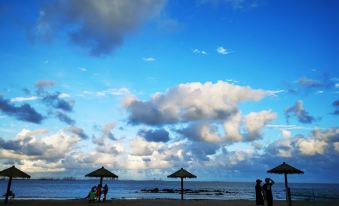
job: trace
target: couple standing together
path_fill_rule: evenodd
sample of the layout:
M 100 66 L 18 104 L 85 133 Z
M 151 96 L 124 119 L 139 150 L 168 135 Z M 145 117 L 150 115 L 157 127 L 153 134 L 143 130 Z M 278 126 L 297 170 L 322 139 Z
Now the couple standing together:
M 265 181 L 265 183 L 262 187 L 261 184 L 262 181 L 259 179 L 256 180 L 256 184 L 255 188 L 256 192 L 256 205 L 264 205 L 264 198 L 266 201 L 268 206 L 272 206 L 273 204 L 272 186 L 275 182 L 271 179 L 270 178 L 266 178 Z

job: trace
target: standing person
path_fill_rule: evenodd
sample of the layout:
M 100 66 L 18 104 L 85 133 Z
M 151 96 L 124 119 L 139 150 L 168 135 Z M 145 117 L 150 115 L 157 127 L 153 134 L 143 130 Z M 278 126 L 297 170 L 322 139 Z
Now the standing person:
M 100 203 L 101 197 L 101 188 L 102 188 L 101 184 L 98 184 L 97 188 L 96 189 L 96 193 L 97 199 Z
M 256 183 L 255 189 L 256 193 L 256 204 L 257 206 L 261 205 L 263 206 L 264 204 L 263 193 L 263 189 L 261 185 L 261 181 L 262 182 L 259 178 L 258 180 L 257 178 Z
M 106 183 L 103 189 L 104 196 L 103 201 L 106 201 L 108 191 L 108 187 Z
M 273 206 L 273 199 L 272 190 L 272 186 L 275 182 L 271 179 L 270 178 L 266 178 L 265 180 L 265 184 L 263 186 L 263 190 L 266 201 L 267 201 L 267 205 L 269 206 Z

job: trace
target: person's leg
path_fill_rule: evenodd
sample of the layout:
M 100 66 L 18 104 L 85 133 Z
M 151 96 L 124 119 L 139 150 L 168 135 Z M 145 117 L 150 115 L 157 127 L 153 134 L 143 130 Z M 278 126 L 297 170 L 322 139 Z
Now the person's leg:
M 267 204 L 268 202 L 268 206 L 273 206 L 273 199 L 268 199 Z

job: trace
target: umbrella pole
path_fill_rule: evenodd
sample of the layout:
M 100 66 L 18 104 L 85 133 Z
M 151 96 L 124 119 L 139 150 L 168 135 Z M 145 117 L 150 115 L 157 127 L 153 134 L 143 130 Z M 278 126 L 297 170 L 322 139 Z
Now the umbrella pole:
M 287 205 L 290 206 L 291 205 L 290 200 L 289 193 L 288 184 L 287 173 L 284 173 L 285 183 L 285 187 L 286 197 Z
M 181 177 L 181 200 L 183 200 L 183 191 L 184 193 L 183 188 L 183 177 Z
M 8 183 L 7 190 L 5 198 L 5 203 L 4 201 L 5 205 L 8 201 L 9 193 L 11 186 L 12 181 L 12 177 L 10 177 Z
M 101 175 L 100 180 L 100 185 L 102 186 L 103 177 Z

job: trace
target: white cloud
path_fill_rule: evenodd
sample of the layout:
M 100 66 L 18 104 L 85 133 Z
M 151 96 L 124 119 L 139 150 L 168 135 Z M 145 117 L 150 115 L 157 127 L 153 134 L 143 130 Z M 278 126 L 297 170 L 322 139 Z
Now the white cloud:
M 177 86 L 168 90 L 164 93 L 155 93 L 149 101 L 142 101 L 132 96 L 125 98 L 124 105 L 129 113 L 129 121 L 135 124 L 142 123 L 151 125 L 168 124 L 197 120 L 212 119 L 210 120 L 225 119 L 238 111 L 237 105 L 241 102 L 250 101 L 257 101 L 268 95 L 266 91 L 260 89 L 256 90 L 249 87 L 245 87 L 236 85 L 221 81 L 216 83 L 208 82 L 204 83 L 196 82 L 176 85 Z
M 150 156 L 155 152 L 160 150 L 160 148 L 164 146 L 164 144 L 159 142 L 149 142 L 144 139 L 145 138 L 138 137 L 136 138 L 130 142 L 131 153 L 132 155 L 141 156 Z
M 57 96 L 60 98 L 65 98 L 70 97 L 70 94 L 66 93 L 61 93 Z
M 239 81 L 231 79 L 226 79 L 225 81 L 227 82 L 234 83 L 234 84 L 239 83 Z
M 195 48 L 197 49 L 193 49 L 192 52 L 196 54 L 206 55 L 208 53 L 206 51 L 202 50 Z
M 273 96 L 277 96 L 278 94 L 286 92 L 285 90 L 269 90 L 271 91 L 267 91 Z
M 298 148 L 301 154 L 304 155 L 311 156 L 317 154 L 324 154 L 325 150 L 326 149 L 328 145 L 326 141 L 315 139 L 298 139 L 296 145 Z
M 290 138 L 291 136 L 291 131 L 285 129 L 281 129 L 281 135 L 285 138 Z
M 266 127 L 271 128 L 283 129 L 290 130 L 311 130 L 314 128 L 301 126 L 290 124 L 267 124 Z
M 229 51 L 231 50 L 225 48 L 221 46 L 216 49 L 216 50 L 219 54 L 226 55 L 232 53 L 232 51 Z
M 283 139 L 281 139 L 276 141 L 271 147 L 271 150 L 269 151 L 268 152 L 273 155 L 277 155 L 279 157 L 289 158 L 292 157 L 294 149 L 293 141 L 287 138 Z
M 39 97 L 37 96 L 32 96 L 30 97 L 19 97 L 11 98 L 10 101 L 13 102 L 18 102 L 29 101 L 33 101 L 39 99 Z
M 240 112 L 237 113 L 229 118 L 228 120 L 224 122 L 223 127 L 225 132 L 225 136 L 227 140 L 234 142 L 237 142 L 242 140 L 243 138 L 241 133 L 240 135 L 240 126 L 242 118 Z
M 65 157 L 66 153 L 69 152 L 80 139 L 78 136 L 72 135 L 68 135 L 62 131 L 50 135 L 46 135 L 42 137 L 37 137 L 37 136 L 48 133 L 46 129 L 42 129 L 36 130 L 31 131 L 26 129 L 21 130 L 13 140 L 8 140 L 0 139 L 0 146 L 2 149 L 0 152 L 0 158 L 23 160 L 29 160 L 33 161 L 37 160 L 50 161 L 56 161 L 61 159 Z
M 80 67 L 79 70 L 83 72 L 89 71 L 85 68 L 83 67 L 82 67 Z
M 130 94 L 130 90 L 129 92 L 128 88 L 122 87 L 120 88 L 112 88 L 105 90 L 96 92 L 95 94 L 96 96 L 100 96 L 103 97 L 108 95 L 117 96 L 123 96 L 128 95 Z M 94 93 L 90 92 L 86 91 L 88 92 L 84 93 L 85 94 L 90 95 Z
M 153 57 L 145 57 L 141 59 L 143 59 L 143 61 L 148 62 L 153 62 L 157 60 Z
M 275 142 L 269 146 L 269 150 L 267 152 L 273 155 L 276 153 L 282 157 L 288 157 L 303 158 L 299 156 L 311 156 L 320 155 L 322 156 L 327 155 L 331 156 L 336 149 L 335 145 L 339 140 L 339 128 L 329 128 L 325 130 L 322 130 L 318 128 L 314 128 L 310 134 L 311 135 L 305 136 L 299 135 L 292 137 L 284 137 L 284 139 L 280 139 Z M 332 142 L 335 147 L 329 147 Z M 290 136 L 290 134 L 286 135 Z
M 246 131 L 247 129 L 249 141 L 250 140 L 255 139 L 259 137 L 261 137 L 261 131 L 262 129 L 265 125 L 266 124 L 276 119 L 278 115 L 270 110 L 264 110 L 266 111 L 256 112 L 252 112 L 247 115 L 244 120 Z
M 214 123 L 215 124 L 206 122 L 202 123 L 193 123 L 182 129 L 178 129 L 177 132 L 182 135 L 194 141 L 200 141 L 212 143 L 231 143 L 243 141 L 254 141 L 262 137 L 262 131 L 266 124 L 276 119 L 276 113 L 269 110 L 265 110 L 260 112 L 252 112 L 242 118 L 240 112 L 232 115 L 224 121 L 222 125 L 218 122 Z M 222 129 L 223 126 L 224 131 L 224 135 L 220 134 Z

